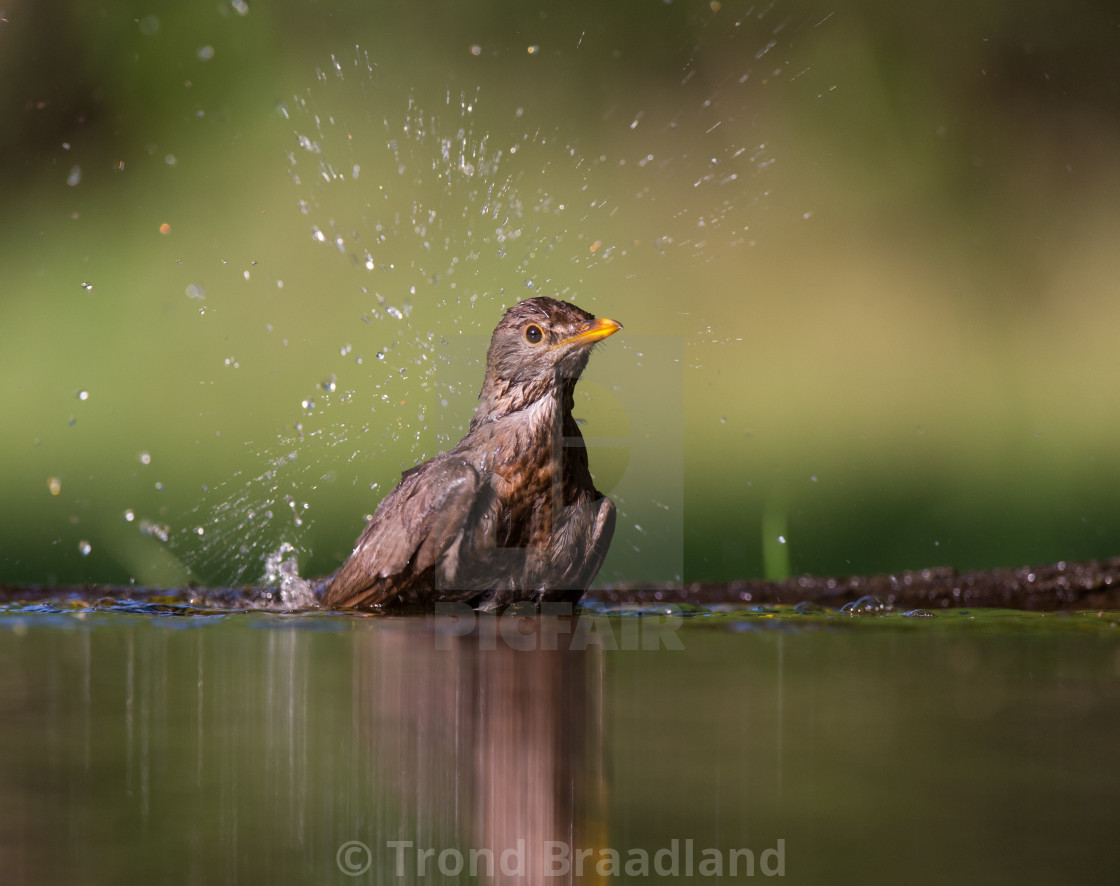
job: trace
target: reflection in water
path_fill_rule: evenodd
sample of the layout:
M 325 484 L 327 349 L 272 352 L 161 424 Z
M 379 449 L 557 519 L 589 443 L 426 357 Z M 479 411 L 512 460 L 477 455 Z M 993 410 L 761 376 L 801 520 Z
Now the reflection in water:
M 602 843 L 604 807 L 603 654 L 597 647 L 575 651 L 559 648 L 522 650 L 441 632 L 433 618 L 291 617 L 253 615 L 145 619 L 97 612 L 0 619 L 0 710 L 5 726 L 0 743 L 0 868 L 21 873 L 5 882 L 101 881 L 136 877 L 192 882 L 319 882 L 362 870 L 357 882 L 427 882 L 462 882 L 455 865 L 495 875 L 479 882 L 540 883 L 547 840 L 566 845 Z
M 401 808 L 396 835 L 379 839 L 389 869 L 403 868 L 404 874 L 454 873 L 457 865 L 493 876 L 491 883 L 536 882 L 556 871 L 543 855 L 548 844 L 568 846 L 598 843 L 603 814 L 602 653 L 597 649 L 571 651 L 563 646 L 571 634 L 561 635 L 559 650 L 539 642 L 540 622 L 521 619 L 532 648 L 523 650 L 498 642 L 488 649 L 484 631 L 465 636 L 432 635 L 430 619 L 420 629 L 384 634 L 376 644 L 361 644 L 354 650 L 354 711 L 362 753 L 372 761 L 370 785 L 389 777 Z M 549 882 L 570 882 L 567 878 L 549 876 Z M 421 851 L 433 849 L 436 855 L 426 858 Z
M 248 613 L 171 617 L 44 607 L 0 610 L 0 864 L 4 883 L 567 883 L 572 877 L 546 877 L 549 845 L 597 851 L 578 883 L 591 883 L 601 848 L 649 854 L 677 844 L 683 882 L 687 845 L 695 846 L 696 882 L 717 882 L 698 867 L 704 850 L 753 860 L 757 878 L 767 878 L 766 853 L 781 846 L 786 883 L 1060 882 L 1073 869 L 1081 882 L 1116 882 L 1115 859 L 1091 848 L 1110 845 L 1120 779 L 1106 766 L 1120 729 L 1120 642 L 1113 617 L 960 613 L 920 620 L 760 611 L 684 618 L 677 649 L 607 652 L 597 646 L 549 649 L 534 620 L 525 645 L 442 629 L 435 619 Z M 586 615 L 623 639 L 625 618 Z

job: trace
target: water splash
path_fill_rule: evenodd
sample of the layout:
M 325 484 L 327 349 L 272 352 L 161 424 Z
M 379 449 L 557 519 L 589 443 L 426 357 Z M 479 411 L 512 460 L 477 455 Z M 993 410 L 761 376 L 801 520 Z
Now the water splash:
M 711 115 L 712 135 L 702 154 L 683 156 L 664 108 L 631 108 L 625 119 L 642 123 L 603 152 L 584 154 L 581 139 L 538 117 L 533 107 L 503 105 L 504 94 L 483 94 L 482 88 L 428 89 L 421 82 L 401 83 L 359 46 L 329 59 L 306 88 L 285 99 L 276 109 L 287 130 L 291 223 L 320 261 L 339 262 L 329 304 L 332 315 L 361 321 L 322 346 L 322 367 L 300 390 L 284 392 L 293 411 L 292 424 L 271 442 L 253 444 L 264 469 L 248 468 L 207 490 L 205 500 L 176 525 L 171 544 L 196 574 L 221 583 L 256 579 L 267 557 L 285 543 L 299 550 L 301 559 L 315 556 L 308 496 L 328 474 L 360 491 L 395 480 L 396 471 L 452 445 L 466 428 L 482 373 L 486 341 L 501 310 L 519 299 L 538 293 L 575 301 L 597 279 L 617 283 L 618 263 L 647 253 L 710 253 L 709 246 L 731 243 L 747 226 L 741 215 L 761 190 L 747 180 L 765 172 L 770 154 L 759 138 L 713 125 L 719 119 L 697 99 L 693 116 Z M 704 212 L 665 214 L 659 193 L 668 170 L 675 182 L 712 195 Z M 654 544 L 656 518 L 644 516 L 633 540 L 642 549 Z M 196 282 L 187 295 L 203 303 L 206 293 Z M 205 546 L 189 531 L 192 525 L 205 527 Z M 700 122 L 689 117 L 682 122 L 695 131 Z
M 558 250 L 569 236 L 567 213 L 579 199 L 581 179 L 549 172 L 558 154 L 583 164 L 575 149 L 557 134 L 523 120 L 523 108 L 483 110 L 480 90 L 456 92 L 446 89 L 422 98 L 418 89 L 397 84 L 358 46 L 348 58 L 332 57 L 327 70 L 319 70 L 315 84 L 282 104 L 279 112 L 292 123 L 294 148 L 289 153 L 289 177 L 302 190 L 296 201 L 301 214 L 309 217 L 311 239 L 346 255 L 355 268 L 373 276 L 373 284 L 363 283 L 377 301 L 367 313 L 372 319 L 408 314 L 396 293 L 421 294 L 427 304 L 461 313 L 461 303 L 501 297 L 502 289 L 487 284 L 500 276 L 481 272 L 496 260 L 515 265 L 507 271 L 528 279 L 528 268 L 546 252 Z M 586 248 L 572 246 L 571 255 L 583 258 Z M 524 244 L 524 254 L 511 253 L 511 244 Z
M 271 587 L 280 587 L 280 603 L 296 609 L 307 609 L 316 605 L 317 600 L 308 581 L 300 577 L 298 569 L 298 555 L 294 546 L 284 540 L 276 550 L 270 552 L 265 560 L 264 585 Z
M 303 483 L 297 450 L 290 450 L 280 456 L 263 450 L 256 454 L 266 466 L 262 472 L 245 478 L 240 471 L 223 483 L 209 489 L 201 502 L 184 517 L 184 524 L 195 528 L 176 532 L 172 537 L 172 547 L 181 549 L 181 557 L 192 574 L 221 583 L 243 583 L 260 578 L 262 568 L 268 581 L 270 557 L 277 551 L 287 554 L 296 551 L 289 538 L 300 539 L 303 522 L 290 505 Z M 199 546 L 196 541 L 204 535 L 206 544 Z M 195 543 L 190 540 L 191 533 L 196 536 Z

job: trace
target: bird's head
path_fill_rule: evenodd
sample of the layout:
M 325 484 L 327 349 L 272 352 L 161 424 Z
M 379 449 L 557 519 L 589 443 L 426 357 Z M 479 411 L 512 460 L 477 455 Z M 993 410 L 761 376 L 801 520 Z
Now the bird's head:
M 560 387 L 570 392 L 586 365 L 593 345 L 623 328 L 620 323 L 609 319 L 597 319 L 591 314 L 571 304 L 547 297 L 535 297 L 521 302 L 508 309 L 493 333 L 488 353 L 486 376 L 480 398 L 482 402 L 480 409 L 492 415 L 514 411 L 546 396 L 555 396 Z

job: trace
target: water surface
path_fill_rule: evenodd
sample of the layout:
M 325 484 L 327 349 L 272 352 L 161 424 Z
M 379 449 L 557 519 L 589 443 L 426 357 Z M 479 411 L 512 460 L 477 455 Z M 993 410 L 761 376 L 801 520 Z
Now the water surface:
M 791 609 L 688 610 L 683 616 L 585 611 L 576 620 L 515 619 L 472 626 L 445 618 L 263 613 L 122 607 L 112 611 L 42 603 L 8 605 L 0 615 L 0 842 L 7 882 L 347 883 L 468 882 L 471 857 L 483 871 L 490 851 L 498 882 L 568 882 L 570 877 L 545 877 L 586 849 L 585 883 L 600 863 L 601 882 L 648 882 L 625 872 L 627 860 L 678 873 L 678 882 L 717 882 L 699 869 L 703 859 L 753 866 L 754 878 L 806 883 L 1115 882 L 1114 819 L 1120 779 L 1111 763 L 1120 729 L 1120 629 L 1116 615 L 953 611 L 930 617 L 856 617 L 831 611 L 801 614 Z M 525 879 L 501 878 L 502 853 L 527 869 Z

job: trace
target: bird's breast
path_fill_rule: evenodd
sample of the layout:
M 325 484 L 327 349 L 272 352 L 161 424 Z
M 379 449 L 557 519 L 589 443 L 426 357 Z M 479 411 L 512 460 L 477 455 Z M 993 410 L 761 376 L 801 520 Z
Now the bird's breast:
M 477 425 L 458 447 L 480 473 L 489 476 L 497 498 L 496 544 L 503 547 L 548 547 L 555 529 L 554 516 L 562 508 L 582 503 L 597 496 L 586 467 L 586 451 L 574 420 L 553 397 L 546 397 L 523 409 Z

